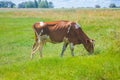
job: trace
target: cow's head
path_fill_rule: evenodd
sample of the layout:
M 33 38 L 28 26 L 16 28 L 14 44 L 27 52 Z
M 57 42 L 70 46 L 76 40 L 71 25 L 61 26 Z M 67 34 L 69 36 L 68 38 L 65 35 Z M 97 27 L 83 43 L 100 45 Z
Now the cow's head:
M 82 31 L 84 30 L 82 30 L 80 25 L 75 23 L 71 23 L 71 27 L 73 31 L 77 34 L 76 37 L 77 38 L 78 36 L 78 40 L 83 44 L 85 48 L 89 53 L 93 53 L 94 51 L 94 40 L 88 38 L 88 36 Z
M 84 45 L 85 48 L 89 53 L 93 53 L 94 51 L 94 41 L 95 40 L 90 39 L 86 40 L 86 41 Z

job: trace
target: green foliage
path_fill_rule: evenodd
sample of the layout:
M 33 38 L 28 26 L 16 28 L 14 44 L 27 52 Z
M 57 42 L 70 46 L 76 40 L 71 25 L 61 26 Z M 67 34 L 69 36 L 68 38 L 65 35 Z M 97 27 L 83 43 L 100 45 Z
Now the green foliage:
M 30 10 L 22 9 L 18 9 L 12 10 L 6 9 L 2 10 L 1 8 L 0 13 L 0 80 L 119 80 L 120 78 L 120 53 L 120 22 L 119 24 L 120 16 L 120 10 L 118 9 L 93 9 L 89 10 L 85 9 L 52 9 L 28 9 Z M 95 40 L 95 53 L 92 55 L 88 55 L 84 48 L 83 49 L 83 45 L 79 45 L 75 46 L 75 57 L 71 57 L 69 46 L 66 51 L 63 58 L 60 57 L 60 53 L 62 48 L 63 43 L 58 44 L 46 43 L 43 50 L 43 58 L 39 59 L 38 55 L 39 51 L 37 52 L 32 61 L 30 58 L 31 49 L 34 41 L 34 33 L 32 29 L 32 25 L 36 22 L 43 21 L 49 21 L 60 20 L 62 19 L 67 20 L 74 21 L 80 24 L 84 32 L 91 38 Z M 55 16 L 50 16 L 53 15 Z
M 34 2 L 30 1 L 28 1 L 27 3 L 26 1 L 25 8 L 36 8 L 36 6 Z
M 54 6 L 52 2 L 49 2 L 48 4 L 49 8 L 54 8 Z
M 39 8 L 49 8 L 47 0 L 43 1 L 45 0 L 42 0 L 39 5 Z
M 34 0 L 35 6 L 35 8 L 38 8 L 38 2 L 35 0 Z
M 100 8 L 100 5 L 95 5 L 95 8 Z
M 117 6 L 113 3 L 112 2 L 109 6 L 109 8 L 116 8 Z
M 10 1 L 0 1 L 0 8 L 14 8 L 15 7 L 15 3 L 14 3 Z
M 33 1 L 29 1 L 23 2 L 18 4 L 18 8 L 54 8 L 53 3 L 51 2 L 46 1 L 48 0 L 41 0 L 43 1 L 39 0 L 37 1 L 35 0 L 34 1 L 33 3 Z
M 38 0 L 38 4 L 40 4 L 41 0 Z
M 28 2 L 23 2 L 19 4 L 18 3 L 18 8 L 36 8 L 38 6 L 36 4 L 38 3 L 31 1 L 26 1 Z

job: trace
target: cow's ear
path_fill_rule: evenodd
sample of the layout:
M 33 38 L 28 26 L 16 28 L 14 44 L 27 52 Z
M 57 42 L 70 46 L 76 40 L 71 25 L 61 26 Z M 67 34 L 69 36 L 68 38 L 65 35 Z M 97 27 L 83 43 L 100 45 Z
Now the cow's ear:
M 96 41 L 92 39 L 88 39 L 87 38 L 86 43 L 94 43 Z
M 86 43 L 90 43 L 90 40 L 88 39 L 87 38 Z
M 92 39 L 93 44 L 94 42 L 96 41 Z
M 94 43 L 95 41 L 96 40 L 88 39 L 87 38 L 86 43 Z

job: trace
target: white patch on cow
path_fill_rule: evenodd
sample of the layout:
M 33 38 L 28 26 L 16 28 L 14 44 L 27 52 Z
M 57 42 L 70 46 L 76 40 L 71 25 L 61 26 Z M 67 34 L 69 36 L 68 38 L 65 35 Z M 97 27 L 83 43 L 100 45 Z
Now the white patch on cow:
M 40 36 L 40 38 L 41 41 L 51 42 L 51 40 L 49 36 L 47 35 L 44 35 Z
M 69 42 L 67 37 L 64 37 L 63 40 L 64 42 L 68 43 Z
M 79 24 L 75 24 L 75 29 L 77 29 L 81 26 Z
M 40 26 L 44 26 L 44 22 L 40 22 Z
M 69 33 L 71 27 L 68 27 L 68 29 L 67 33 Z
M 43 28 L 41 31 L 41 35 L 43 32 Z
M 70 43 L 70 48 L 73 49 L 74 47 L 73 43 Z
M 38 37 L 38 43 L 40 43 L 41 39 L 41 34 L 43 33 L 43 29 L 42 29 L 39 34 Z
M 43 32 L 43 30 L 42 28 L 39 34 L 40 37 Z

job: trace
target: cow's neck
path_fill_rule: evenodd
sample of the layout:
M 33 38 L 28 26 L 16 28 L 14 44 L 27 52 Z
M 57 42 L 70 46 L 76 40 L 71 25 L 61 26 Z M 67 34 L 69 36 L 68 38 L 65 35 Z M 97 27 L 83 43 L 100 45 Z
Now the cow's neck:
M 90 39 L 89 38 L 82 30 L 79 32 L 79 39 L 83 45 L 86 45 L 86 41 Z

